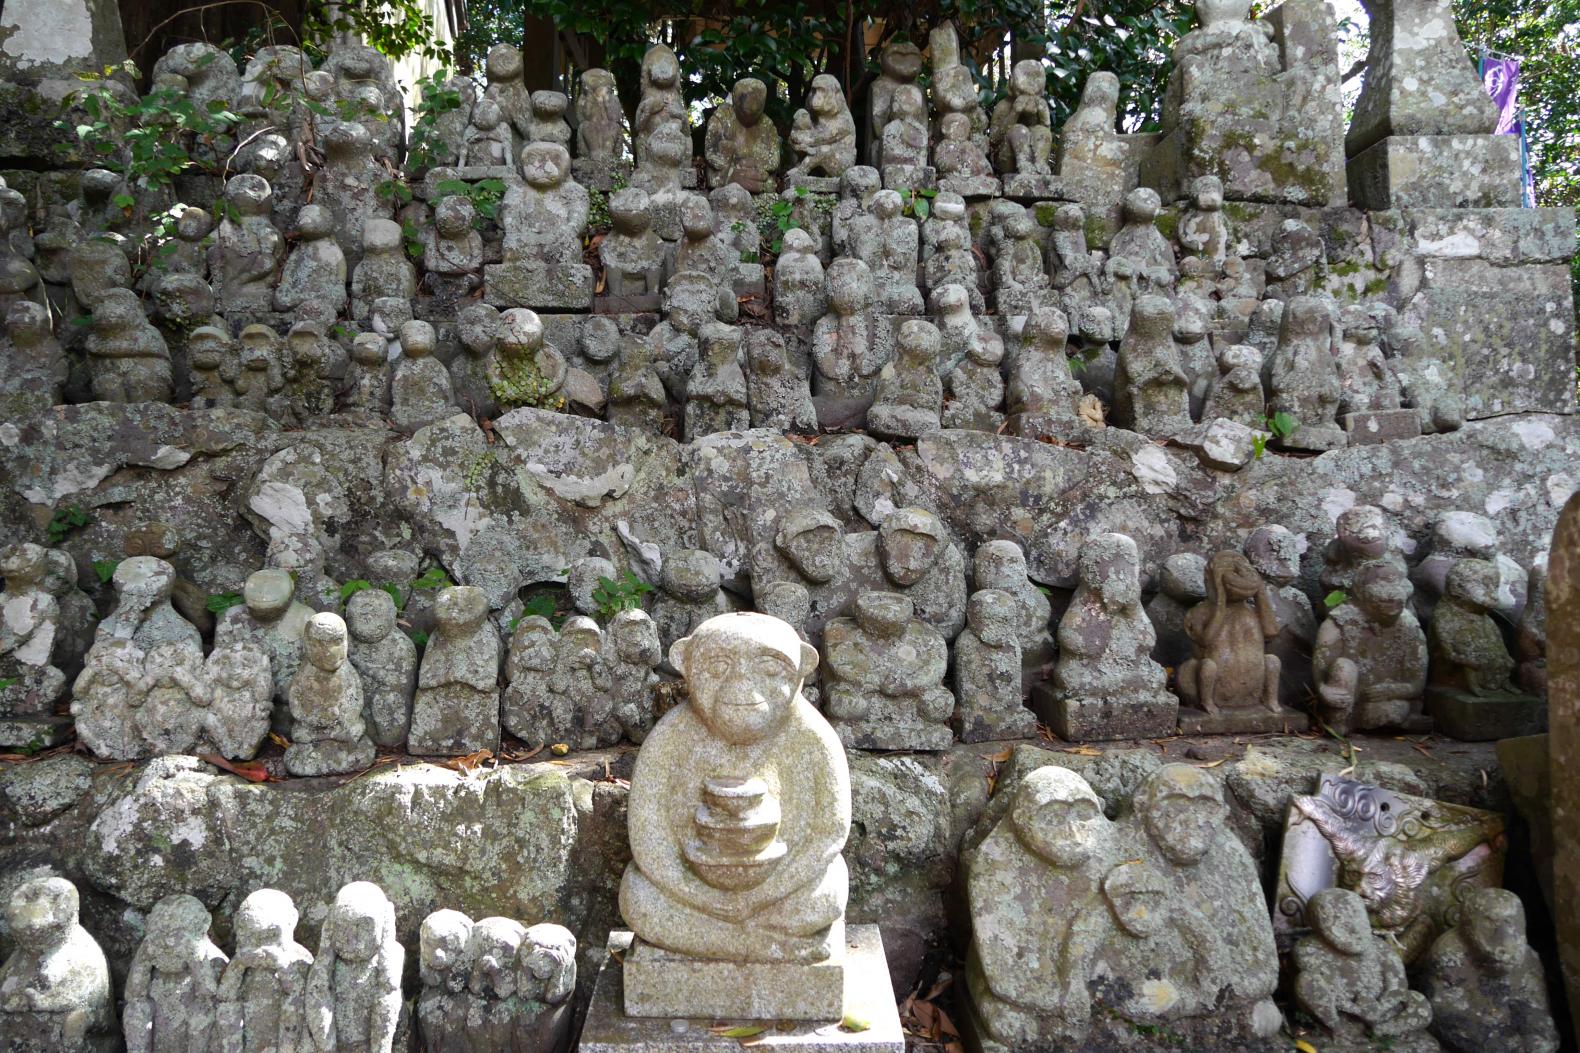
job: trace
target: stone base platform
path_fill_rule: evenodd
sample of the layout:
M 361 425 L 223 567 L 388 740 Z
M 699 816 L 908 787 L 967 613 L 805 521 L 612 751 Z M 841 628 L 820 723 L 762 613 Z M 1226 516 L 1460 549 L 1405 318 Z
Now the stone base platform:
M 866 1030 L 849 1031 L 837 1020 L 768 1023 L 762 1033 L 745 1038 L 751 1045 L 771 1049 L 779 1048 L 804 1053 L 903 1053 L 905 1045 L 878 926 L 857 925 L 847 928 L 847 953 L 844 965 L 844 1020 L 866 1022 Z M 633 934 L 619 931 L 610 934 L 609 954 L 597 976 L 577 1049 L 586 1053 L 739 1053 L 743 1036 L 730 1037 L 711 1030 L 719 1024 L 737 1023 L 738 1017 L 693 1018 L 631 1017 L 623 1012 L 627 965 L 620 956 L 628 954 Z M 745 992 L 746 984 L 739 980 L 716 987 L 721 998 Z M 725 967 L 742 971 L 769 967 L 735 964 Z
M 1433 719 L 1438 732 L 1463 741 L 1492 741 L 1538 734 L 1547 729 L 1547 704 L 1534 696 L 1511 692 L 1480 696 L 1446 688 L 1428 687 L 1425 701 L 1426 709 Z
M 1289 734 L 1309 730 L 1311 718 L 1308 714 L 1286 707 L 1274 712 L 1263 708 L 1222 710 L 1215 714 L 1209 714 L 1201 710 L 1182 706 L 1179 712 L 1179 730 L 1185 734 Z
M 1153 695 L 1137 695 L 1120 698 L 1058 698 L 1048 685 L 1039 685 L 1033 692 L 1032 707 L 1038 718 L 1064 740 L 1072 742 L 1104 741 L 1131 738 L 1140 739 L 1165 737 L 1175 732 L 1179 716 L 1178 698 L 1165 690 Z

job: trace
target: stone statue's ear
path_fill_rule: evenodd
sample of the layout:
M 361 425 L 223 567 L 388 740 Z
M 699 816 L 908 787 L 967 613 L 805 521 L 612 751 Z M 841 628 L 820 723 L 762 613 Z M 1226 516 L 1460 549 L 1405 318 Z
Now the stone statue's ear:
M 691 637 L 686 637 L 672 644 L 669 653 L 669 663 L 685 677 L 687 673 L 686 664 L 686 657 Z
M 819 662 L 819 655 L 816 649 L 805 643 L 801 643 L 801 653 L 800 674 L 804 682 L 817 669 Z

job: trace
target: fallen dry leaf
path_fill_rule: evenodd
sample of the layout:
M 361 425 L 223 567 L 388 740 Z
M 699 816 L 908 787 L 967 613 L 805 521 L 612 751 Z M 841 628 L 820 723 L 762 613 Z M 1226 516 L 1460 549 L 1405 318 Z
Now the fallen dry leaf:
M 270 776 L 265 766 L 260 762 L 233 762 L 216 753 L 199 754 L 200 760 L 239 776 L 251 782 L 259 783 L 269 781 Z
M 1082 756 L 1100 756 L 1104 755 L 1102 750 L 1088 745 L 1081 745 L 1077 746 L 1063 748 L 1060 752 Z
M 1197 763 L 1195 766 L 1206 769 L 1215 768 L 1225 763 L 1229 758 L 1221 758 L 1212 762 Z
M 469 774 L 487 761 L 494 757 L 494 753 L 487 749 L 482 749 L 471 754 L 447 759 L 440 762 L 443 766 L 464 774 Z
M 286 739 L 282 736 L 272 731 L 268 735 L 270 741 L 282 748 L 287 748 L 291 745 L 290 741 Z

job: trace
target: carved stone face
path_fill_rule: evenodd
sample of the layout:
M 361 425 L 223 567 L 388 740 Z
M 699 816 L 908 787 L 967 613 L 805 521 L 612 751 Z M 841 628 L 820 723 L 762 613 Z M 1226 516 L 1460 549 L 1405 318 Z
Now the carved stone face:
M 1143 187 L 1130 192 L 1124 199 L 1124 213 L 1126 222 L 1130 224 L 1150 223 L 1155 220 L 1161 208 L 1161 201 L 1156 191 Z
M 1513 969 L 1524 959 L 1526 948 L 1526 922 L 1522 904 L 1514 893 L 1501 889 L 1477 889 L 1468 895 L 1460 926 L 1460 931 L 1469 949 L 1477 960 L 1499 973 Z
M 907 82 L 914 81 L 920 74 L 923 62 L 921 50 L 911 43 L 896 43 L 885 48 L 880 54 L 880 65 L 883 73 L 892 79 Z
M 1216 212 L 1222 209 L 1224 201 L 1222 181 L 1218 176 L 1200 176 L 1192 183 L 1192 192 L 1194 205 L 1197 210 L 1205 212 Z
M 465 630 L 480 624 L 488 615 L 487 595 L 478 587 L 454 586 L 440 590 L 435 606 L 435 618 L 441 627 L 452 631 Z
M 942 553 L 943 543 L 943 530 L 935 515 L 920 509 L 902 509 L 886 519 L 880 528 L 878 543 L 884 573 L 893 582 L 903 588 L 917 583 L 931 570 Z
M 845 107 L 844 98 L 837 79 L 827 74 L 822 74 L 814 78 L 808 98 L 808 110 L 817 117 L 828 118 L 838 115 Z
M 712 210 L 706 199 L 698 195 L 690 195 L 682 206 L 680 218 L 682 229 L 689 240 L 703 240 L 713 235 L 713 221 Z
M 443 977 L 445 988 L 457 992 L 467 984 L 469 969 L 467 949 L 473 925 L 471 919 L 459 911 L 445 909 L 434 912 L 425 918 L 420 929 L 419 940 L 420 965 L 425 977 Z
M 914 365 L 930 364 L 937 356 L 940 345 L 940 335 L 937 329 L 932 323 L 919 319 L 910 319 L 902 323 L 897 340 L 898 353 Z
M 1365 904 L 1361 897 L 1346 889 L 1330 888 L 1317 893 L 1307 904 L 1307 918 L 1314 932 L 1335 949 L 1346 955 L 1360 955 L 1372 947 L 1374 938 Z
M 648 85 L 661 90 L 673 88 L 678 81 L 679 75 L 678 62 L 674 53 L 667 48 L 654 48 L 644 61 L 644 71 Z
M 1011 89 L 1014 94 L 1042 96 L 1045 88 L 1045 76 L 1042 64 L 1036 60 L 1022 60 L 1013 66 L 1011 76 Z
M 485 354 L 493 349 L 497 342 L 501 327 L 500 313 L 489 304 L 473 304 L 462 310 L 457 317 L 458 332 L 463 346 L 470 352 L 477 355 Z
M 150 604 L 168 600 L 174 585 L 174 569 L 167 563 L 154 557 L 140 556 L 123 560 L 116 569 L 113 580 L 118 595 L 123 601 L 132 600 L 145 604 Z
M 542 120 L 555 120 L 563 117 L 568 107 L 568 98 L 563 92 L 540 90 L 532 93 L 530 100 L 533 117 Z
M 884 639 L 897 639 L 901 637 L 914 616 L 914 606 L 912 601 L 902 594 L 889 592 L 868 592 L 858 596 L 855 606 L 855 616 L 860 626 L 867 632 Z
M 367 903 L 342 901 L 337 903 L 333 909 L 332 920 L 335 952 L 340 957 L 352 962 L 363 962 L 371 960 L 379 950 L 382 937 L 382 923 L 380 913 L 376 906 Z
M 346 603 L 346 617 L 350 634 L 361 642 L 370 643 L 386 638 L 395 628 L 397 614 L 393 597 L 383 589 L 376 588 L 363 590 L 353 595 Z
M 1208 773 L 1187 765 L 1169 764 L 1160 769 L 1149 778 L 1138 796 L 1137 806 L 1147 830 L 1157 848 L 1169 861 L 1181 866 L 1192 866 L 1200 862 L 1212 848 L 1227 814 L 1220 784 Z
M 187 968 L 193 961 L 198 943 L 207 936 L 211 918 L 208 912 L 196 898 L 186 894 L 175 894 L 160 900 L 149 914 L 143 947 L 156 970 L 176 973 Z
M 350 354 L 353 361 L 364 367 L 375 367 L 384 365 L 388 351 L 386 340 L 376 333 L 361 333 L 353 341 Z
M 754 613 L 733 613 L 708 619 L 690 636 L 672 645 L 670 660 L 686 679 L 692 706 L 703 725 L 718 738 L 731 745 L 747 745 L 766 739 L 784 725 L 806 676 L 817 667 L 817 652 L 803 643 L 792 627 L 776 618 Z
M 498 128 L 503 122 L 503 113 L 501 108 L 495 100 L 486 98 L 479 100 L 474 107 L 470 119 L 470 124 L 476 129 L 483 132 L 491 132 Z
M 1496 566 L 1489 561 L 1477 559 L 1462 559 L 1453 565 L 1445 580 L 1445 596 L 1451 598 L 1476 611 L 1484 613 L 1496 607 L 1499 581 L 1499 573 Z
M 970 121 L 964 114 L 951 112 L 943 117 L 939 125 L 940 135 L 943 140 L 958 143 L 963 142 L 969 138 L 970 130 Z
M 243 587 L 243 598 L 249 610 L 259 621 L 273 622 L 284 614 L 291 604 L 294 592 L 294 584 L 288 572 L 276 569 L 263 569 L 249 576 Z
M 340 616 L 331 612 L 319 612 L 309 619 L 303 631 L 303 658 L 316 668 L 326 672 L 334 672 L 347 660 L 348 652 L 347 628 Z
M 521 161 L 522 174 L 528 184 L 539 191 L 553 190 L 562 186 L 567 179 L 570 167 L 569 155 L 565 148 L 557 143 L 535 142 L 525 147 L 522 152 Z
M 767 89 L 763 82 L 755 78 L 743 78 L 734 85 L 731 95 L 732 103 L 737 120 L 744 126 L 755 126 L 762 117 L 765 109 Z
M 1143 862 L 1126 862 L 1115 868 L 1104 880 L 1103 889 L 1116 923 L 1134 938 L 1143 939 L 1159 934 L 1167 923 L 1167 886 L 1154 868 Z
M 788 520 L 779 540 L 778 548 L 807 580 L 815 584 L 825 584 L 833 579 L 838 570 L 841 545 L 841 530 L 831 516 L 808 514 Z
M 1413 592 L 1413 587 L 1404 572 L 1391 564 L 1378 563 L 1366 566 L 1356 575 L 1353 598 L 1358 607 L 1373 621 L 1382 625 L 1392 625 L 1400 618 Z
M 403 323 L 398 333 L 403 352 L 414 361 L 430 357 L 434 352 L 437 342 L 435 329 L 430 323 L 420 320 L 414 320 Z
M 1300 558 L 1297 539 L 1294 534 L 1281 526 L 1271 525 L 1259 528 L 1252 532 L 1245 545 L 1245 553 L 1252 564 L 1265 579 L 1279 587 L 1288 584 L 1298 577 Z M 1260 355 L 1256 364 L 1260 366 Z
M 1011 815 L 1016 835 L 1024 846 L 1057 868 L 1081 866 L 1097 853 L 1110 833 L 1110 823 L 1102 813 L 1101 802 L 1083 778 L 1068 769 L 1048 765 L 1026 775 L 1017 791 Z
M 468 949 L 471 965 L 469 988 L 474 995 L 506 998 L 515 993 L 516 961 L 525 932 L 518 922 L 502 918 L 484 918 L 473 927 Z
M 856 165 L 847 169 L 841 176 L 841 198 L 864 202 L 881 188 L 881 176 L 877 169 L 870 166 Z
M 42 580 L 47 570 L 48 554 L 44 547 L 31 543 L 21 543 L 8 548 L 0 559 L 0 577 L 5 578 L 6 592 L 19 592 L 36 588 Z
M 289 896 L 274 889 L 259 889 L 248 895 L 235 915 L 234 928 L 239 950 L 282 945 L 292 938 L 298 914 Z
M 622 660 L 631 663 L 649 665 L 656 665 L 662 657 L 662 646 L 656 625 L 645 613 L 635 610 L 618 613 L 610 624 L 609 632 L 613 639 L 617 656 Z
M 1134 541 L 1124 535 L 1110 533 L 1091 538 L 1083 545 L 1079 559 L 1079 576 L 1081 583 L 1095 590 L 1106 607 L 1116 610 L 1138 603 L 1140 597 L 1139 558 Z
M 38 954 L 60 946 L 66 942 L 77 922 L 79 899 L 76 887 L 63 878 L 51 877 L 27 881 L 15 889 L 7 905 L 6 918 L 12 939 L 18 948 Z
M 846 316 L 858 314 L 870 307 L 873 297 L 873 286 L 870 272 L 863 262 L 855 258 L 843 257 L 834 261 L 828 269 L 827 287 L 830 306 L 836 313 Z
M 881 221 L 888 221 L 899 217 L 903 207 L 903 201 L 898 192 L 893 190 L 881 190 L 872 196 L 870 207 L 873 214 Z
M 1250 16 L 1250 0 L 1197 0 L 1195 7 L 1198 21 L 1204 27 L 1231 22 L 1248 20 Z
M 967 609 L 967 620 L 971 628 L 982 641 L 990 646 L 1003 646 L 1018 636 L 1020 615 L 1019 608 L 1014 598 L 1008 593 L 997 589 L 981 588 L 969 598 Z
M 618 192 L 611 197 L 608 204 L 613 228 L 622 234 L 631 235 L 639 234 L 648 229 L 651 223 L 650 212 L 650 200 L 646 192 L 638 188 L 626 188 Z
M 501 43 L 493 46 L 488 53 L 486 63 L 486 73 L 489 84 L 500 84 L 520 80 L 523 72 L 522 57 L 520 51 L 512 45 Z

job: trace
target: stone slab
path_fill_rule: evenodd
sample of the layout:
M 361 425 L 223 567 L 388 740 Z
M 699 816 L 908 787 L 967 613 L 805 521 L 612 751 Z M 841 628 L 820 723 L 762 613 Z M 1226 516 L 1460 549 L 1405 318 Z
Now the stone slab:
M 1547 704 L 1537 697 L 1510 692 L 1491 696 L 1475 696 L 1451 689 L 1428 687 L 1425 698 L 1425 709 L 1434 719 L 1438 731 L 1461 741 L 1490 741 L 1539 734 L 1547 727 Z
M 786 188 L 804 189 L 810 193 L 837 195 L 841 186 L 839 177 L 803 175 L 794 175 L 785 180 Z
M 848 927 L 844 1017 L 866 1021 L 866 1031 L 847 1031 L 836 1021 L 775 1024 L 749 1040 L 753 1047 L 792 1050 L 796 1053 L 903 1053 L 905 1045 L 878 926 L 858 925 Z M 728 1018 L 646 1018 L 627 1016 L 623 1009 L 624 967 L 616 953 L 629 946 L 632 933 L 611 932 L 608 954 L 598 973 L 577 1049 L 584 1053 L 740 1053 L 742 1040 L 723 1036 L 709 1029 Z
M 1041 722 L 1047 725 L 1062 739 L 1073 742 L 1099 741 L 1132 738 L 1159 738 L 1174 734 L 1178 722 L 1179 707 L 1177 698 L 1166 692 L 1150 696 L 1139 696 L 1121 699 L 1087 698 L 1058 698 L 1047 685 L 1039 685 L 1033 692 L 1033 709 Z
M 591 267 L 578 263 L 551 269 L 540 266 L 524 266 L 520 263 L 506 262 L 485 266 L 485 301 L 491 305 L 503 309 L 525 307 L 537 310 L 586 310 L 592 306 L 594 285 Z
M 1064 200 L 1066 196 L 1062 183 L 1057 176 L 1026 173 L 1012 173 L 1002 176 L 1002 188 L 1003 196 L 1025 202 L 1048 200 Z
M 1371 411 L 1344 414 L 1340 420 L 1348 436 L 1350 445 L 1378 444 L 1401 439 L 1415 438 L 1421 435 L 1420 414 L 1414 409 Z
M 943 751 L 954 745 L 954 734 L 947 724 L 917 724 L 901 726 L 864 722 L 850 723 L 834 720 L 833 725 L 841 741 L 849 748 L 870 750 Z
M 1274 712 L 1260 708 L 1248 710 L 1221 710 L 1213 715 L 1198 709 L 1181 707 L 1179 711 L 1179 731 L 1184 734 L 1282 734 L 1299 733 L 1310 729 L 1311 719 L 1308 714 L 1286 707 Z
M 71 719 L 66 717 L 0 717 L 0 751 L 44 749 L 63 743 L 69 737 L 73 726 Z
M 1351 204 L 1365 209 L 1517 207 L 1521 202 L 1518 138 L 1505 135 L 1448 135 L 1444 136 L 1389 136 L 1370 146 L 1349 160 L 1346 170 Z
M 656 1018 L 723 1017 L 762 1020 L 836 1021 L 844 1016 L 844 992 L 848 955 L 817 963 L 766 963 L 710 960 L 669 951 L 634 938 L 622 961 L 624 1010 L 628 1016 Z
M 939 191 L 956 193 L 965 199 L 993 197 L 998 196 L 1000 191 L 999 179 L 988 177 L 946 177 L 939 180 Z

